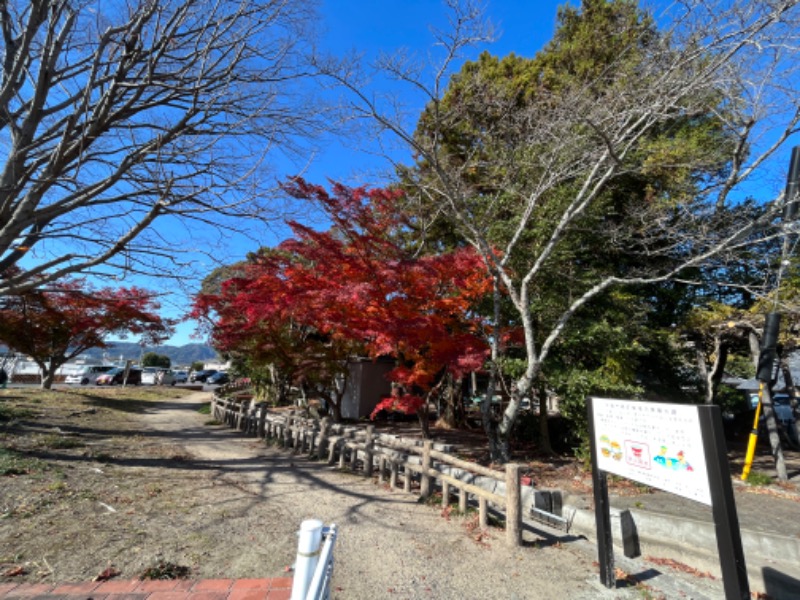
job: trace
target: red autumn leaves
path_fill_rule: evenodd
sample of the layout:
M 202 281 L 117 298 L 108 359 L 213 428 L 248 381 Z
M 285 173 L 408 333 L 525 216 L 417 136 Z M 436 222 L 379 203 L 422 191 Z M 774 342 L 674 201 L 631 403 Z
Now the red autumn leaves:
M 446 373 L 459 377 L 482 366 L 488 349 L 482 330 L 483 322 L 473 308 L 492 288 L 481 258 L 469 248 L 432 255 L 416 256 L 400 242 L 405 225 L 398 207 L 401 191 L 382 189 L 354 189 L 334 184 L 331 193 L 297 178 L 284 189 L 298 200 L 313 202 L 323 208 L 332 225 L 325 233 L 291 221 L 294 237 L 250 260 L 238 276 L 224 283 L 220 294 L 199 296 L 194 314 L 215 315 L 213 338 L 220 351 L 249 352 L 301 377 L 310 372 L 334 372 L 331 361 L 342 363 L 352 356 L 393 357 L 397 363 L 389 377 L 405 389 L 391 402 L 406 412 L 412 412 Z

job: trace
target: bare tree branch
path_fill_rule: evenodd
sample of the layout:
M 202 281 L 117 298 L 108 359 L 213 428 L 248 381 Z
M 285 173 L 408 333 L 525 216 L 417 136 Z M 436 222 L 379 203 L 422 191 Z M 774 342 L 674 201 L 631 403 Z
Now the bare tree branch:
M 304 101 L 296 84 L 307 74 L 300 44 L 312 11 L 308 3 L 293 0 L 135 1 L 121 11 L 83 0 L 11 0 L 0 7 L 2 78 L 0 86 L 0 141 L 5 151 L 0 167 L 0 295 L 12 293 L 74 273 L 99 267 L 133 246 L 157 219 L 170 214 L 190 219 L 210 213 L 251 218 L 270 217 L 273 186 L 262 179 L 266 159 L 277 151 L 291 152 L 299 140 L 319 128 L 319 105 Z M 35 249 L 41 258 L 25 275 L 2 275 Z M 152 252 L 155 259 L 180 251 L 174 239 L 167 247 L 138 246 L 135 253 Z

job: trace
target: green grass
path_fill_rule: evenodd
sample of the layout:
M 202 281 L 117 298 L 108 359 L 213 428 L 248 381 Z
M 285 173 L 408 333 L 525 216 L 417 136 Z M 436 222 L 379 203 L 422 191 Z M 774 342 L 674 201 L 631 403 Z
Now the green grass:
M 11 449 L 0 447 L 0 476 L 24 475 L 44 471 L 47 467 L 42 461 L 27 457 Z
M 53 449 L 71 449 L 83 447 L 87 444 L 79 438 L 74 437 L 64 436 L 56 434 L 50 434 L 45 436 L 39 441 L 39 445 L 44 448 Z
M 746 484 L 753 486 L 762 486 L 771 485 L 773 482 L 773 477 L 763 472 L 753 471 L 748 476 L 746 480 Z
M 210 415 L 211 413 L 211 403 L 205 403 L 198 411 L 199 413 L 205 415 Z
M 35 414 L 33 411 L 10 404 L 0 398 L 0 423 L 4 422 L 8 422 L 19 419 L 32 418 Z

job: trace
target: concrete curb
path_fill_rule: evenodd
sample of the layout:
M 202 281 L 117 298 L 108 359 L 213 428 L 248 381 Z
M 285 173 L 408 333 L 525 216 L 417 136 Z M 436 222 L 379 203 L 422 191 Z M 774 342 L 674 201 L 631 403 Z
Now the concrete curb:
M 626 509 L 632 517 L 643 555 L 671 558 L 702 571 L 711 573 L 719 579 L 720 573 L 717 550 L 716 531 L 713 523 L 679 516 L 634 509 Z M 741 528 L 741 536 L 751 588 L 762 591 L 768 589 L 772 598 L 800 598 L 800 539 L 769 532 Z M 563 514 L 568 524 L 570 533 L 579 533 L 596 543 L 596 527 L 594 511 L 577 506 L 567 497 L 563 509 Z M 621 519 L 622 510 L 611 508 L 613 538 L 615 553 L 622 554 L 623 542 Z M 779 581 L 766 581 L 772 571 L 784 576 Z

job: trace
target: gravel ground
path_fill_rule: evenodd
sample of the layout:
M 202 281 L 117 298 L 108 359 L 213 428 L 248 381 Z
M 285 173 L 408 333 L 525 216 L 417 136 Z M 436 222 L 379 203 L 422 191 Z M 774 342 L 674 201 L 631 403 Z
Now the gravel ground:
M 478 530 L 476 515 L 460 516 L 358 475 L 342 472 L 206 422 L 208 418 L 197 411 L 209 394 L 196 394 L 119 407 L 108 401 L 72 393 L 69 404 L 35 407 L 34 414 L 6 426 L 1 441 L 32 460 L 48 464 L 47 468 L 23 470 L 0 480 L 0 567 L 5 581 L 86 581 L 110 566 L 123 578 L 137 577 L 149 568 L 176 569 L 187 566 L 193 578 L 286 576 L 294 560 L 298 528 L 303 519 L 316 518 L 340 528 L 335 551 L 334 598 L 464 598 L 468 599 L 559 598 L 659 598 L 643 585 L 609 591 L 600 585 L 590 546 L 583 540 L 555 538 L 545 532 L 526 530 L 523 548 L 508 548 L 502 529 Z M 177 392 L 164 390 L 165 396 L 180 396 Z M 75 443 L 54 443 L 54 437 Z

